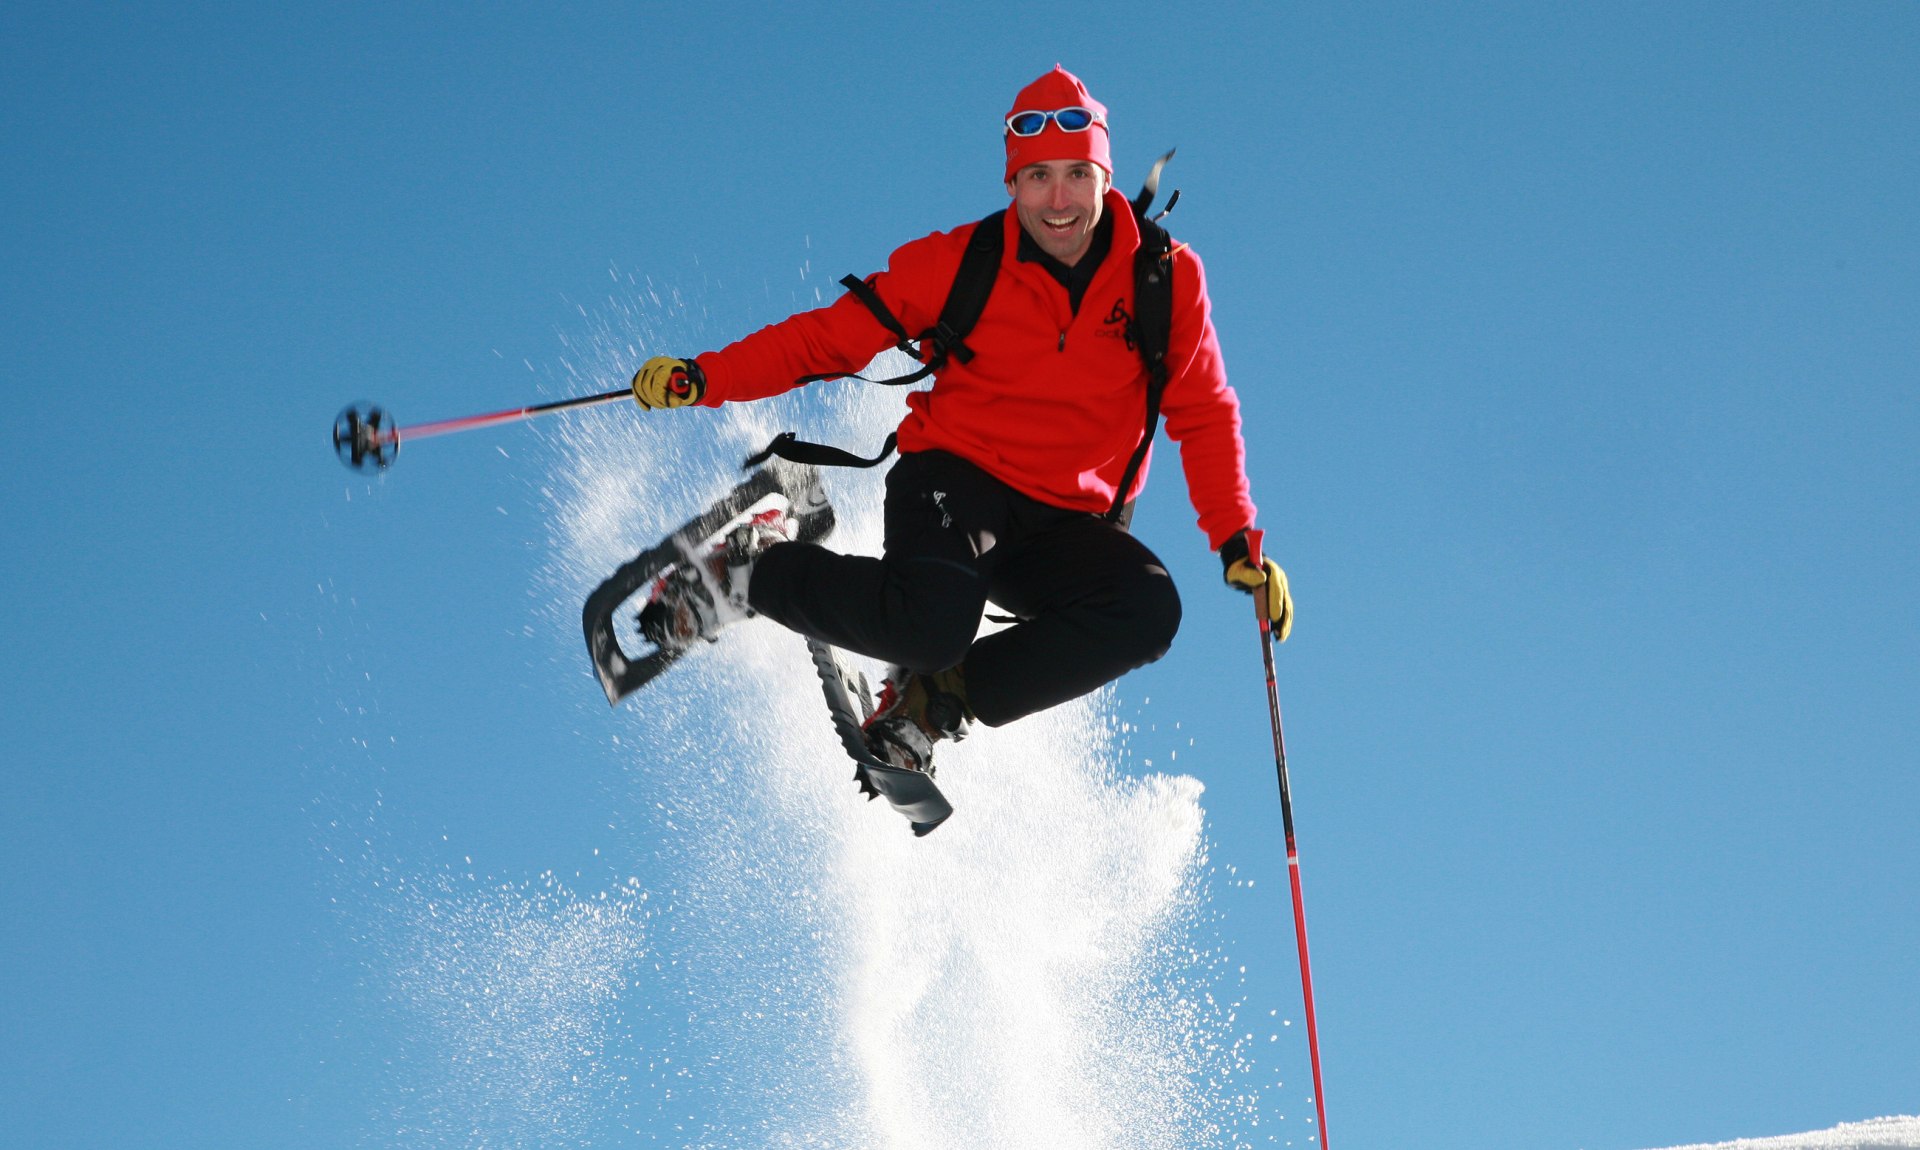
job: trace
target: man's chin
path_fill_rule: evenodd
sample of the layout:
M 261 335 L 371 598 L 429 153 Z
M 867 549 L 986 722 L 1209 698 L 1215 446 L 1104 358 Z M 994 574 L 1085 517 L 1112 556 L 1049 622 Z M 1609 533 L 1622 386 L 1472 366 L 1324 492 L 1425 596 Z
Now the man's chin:
M 1052 243 L 1042 244 L 1042 249 L 1059 262 L 1072 267 L 1088 251 L 1090 244 L 1083 238 L 1079 238 L 1063 243 Z

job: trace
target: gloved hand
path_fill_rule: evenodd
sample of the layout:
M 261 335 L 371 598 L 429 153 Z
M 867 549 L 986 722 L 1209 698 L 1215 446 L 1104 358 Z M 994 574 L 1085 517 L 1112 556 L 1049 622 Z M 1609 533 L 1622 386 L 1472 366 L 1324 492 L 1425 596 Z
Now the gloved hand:
M 705 396 L 707 384 L 703 372 L 695 360 L 664 356 L 656 356 L 647 360 L 633 378 L 632 387 L 636 400 L 642 408 L 649 410 L 680 407 L 696 403 Z
M 1256 567 L 1250 560 L 1250 551 L 1246 529 L 1227 539 L 1218 552 L 1224 566 L 1224 577 L 1228 585 L 1253 594 L 1256 588 L 1266 586 L 1265 602 L 1269 621 L 1278 640 L 1284 642 L 1290 634 L 1294 608 L 1285 572 L 1270 558 L 1262 554 L 1260 566 Z

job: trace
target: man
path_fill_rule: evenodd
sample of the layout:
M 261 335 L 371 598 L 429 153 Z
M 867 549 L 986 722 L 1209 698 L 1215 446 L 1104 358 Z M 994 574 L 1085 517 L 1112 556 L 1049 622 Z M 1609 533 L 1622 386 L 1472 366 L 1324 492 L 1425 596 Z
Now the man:
M 875 752 L 898 766 L 931 773 L 934 742 L 964 737 L 972 720 L 994 727 L 1084 694 L 1166 653 L 1180 621 L 1180 602 L 1166 569 L 1124 526 L 1147 467 L 1121 492 L 1141 439 L 1149 375 L 1129 326 L 1137 310 L 1133 259 L 1142 233 L 1129 201 L 1113 189 L 1106 109 L 1059 66 L 1021 90 L 1005 122 L 1005 184 L 1012 199 L 991 294 L 964 342 L 973 355 L 944 362 L 930 390 L 910 394 L 897 440 L 903 456 L 888 474 L 882 557 L 848 556 L 789 540 L 792 525 L 776 513 L 735 531 L 709 560 L 719 602 L 694 577 L 663 582 L 642 620 L 655 642 L 682 646 L 756 612 L 811 637 L 893 664 L 866 734 Z M 634 377 L 634 396 L 647 410 L 767 398 L 823 375 L 858 372 L 896 338 L 878 316 L 888 312 L 909 332 L 936 325 L 974 229 L 970 226 L 911 241 L 865 284 L 876 301 L 852 294 L 694 359 L 652 357 Z M 1292 607 L 1283 572 L 1273 562 L 1249 563 L 1247 533 L 1256 518 L 1246 479 L 1237 397 L 1226 381 L 1199 259 L 1174 247 L 1172 324 L 1162 408 L 1170 438 L 1177 440 L 1200 527 L 1222 559 L 1229 584 L 1248 591 L 1272 580 L 1268 609 L 1282 639 L 1290 628 Z M 988 601 L 1020 620 L 1003 631 L 975 640 Z

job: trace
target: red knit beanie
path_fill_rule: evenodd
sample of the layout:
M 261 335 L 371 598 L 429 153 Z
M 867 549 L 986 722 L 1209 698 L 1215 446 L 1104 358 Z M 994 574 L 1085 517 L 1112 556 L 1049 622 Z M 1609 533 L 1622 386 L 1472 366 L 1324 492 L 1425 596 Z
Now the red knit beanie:
M 1007 115 L 1025 111 L 1050 111 L 1077 106 L 1089 108 L 1099 115 L 1099 122 L 1082 132 L 1067 132 L 1051 121 L 1037 136 L 1021 137 L 1004 130 L 1006 157 L 1005 180 L 1011 181 L 1018 170 L 1030 164 L 1053 160 L 1081 160 L 1094 162 L 1112 176 L 1109 133 L 1105 123 L 1107 108 L 1092 98 L 1081 80 L 1057 65 L 1020 91 Z

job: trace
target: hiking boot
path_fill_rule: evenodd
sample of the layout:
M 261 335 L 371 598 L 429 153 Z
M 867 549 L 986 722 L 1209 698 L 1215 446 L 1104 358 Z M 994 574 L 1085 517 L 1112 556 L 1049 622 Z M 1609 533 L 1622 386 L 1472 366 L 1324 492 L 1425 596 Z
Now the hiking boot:
M 771 508 L 728 530 L 700 561 L 679 563 L 658 577 L 638 618 L 642 636 L 662 649 L 684 649 L 700 639 L 715 642 L 722 628 L 756 614 L 748 604 L 748 588 L 754 562 L 772 545 L 792 540 L 797 523 L 784 508 Z
M 969 732 L 973 716 L 966 703 L 964 677 L 960 666 L 928 676 L 896 666 L 889 670 L 875 710 L 863 726 L 869 750 L 882 761 L 898 768 L 934 776 L 933 744 L 942 740 L 961 741 Z

